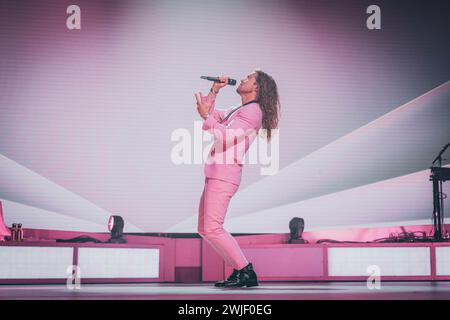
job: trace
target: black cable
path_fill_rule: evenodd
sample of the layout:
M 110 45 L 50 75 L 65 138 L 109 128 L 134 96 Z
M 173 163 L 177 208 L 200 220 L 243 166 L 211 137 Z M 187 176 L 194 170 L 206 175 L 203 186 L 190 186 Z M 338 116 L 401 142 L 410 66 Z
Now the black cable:
M 318 243 L 374 243 L 388 243 L 411 242 L 433 242 L 435 239 L 431 236 L 427 236 L 425 231 L 417 231 L 413 232 L 401 232 L 396 235 L 392 234 L 388 237 L 381 238 L 370 241 L 342 241 L 331 239 L 320 239 L 315 242 Z

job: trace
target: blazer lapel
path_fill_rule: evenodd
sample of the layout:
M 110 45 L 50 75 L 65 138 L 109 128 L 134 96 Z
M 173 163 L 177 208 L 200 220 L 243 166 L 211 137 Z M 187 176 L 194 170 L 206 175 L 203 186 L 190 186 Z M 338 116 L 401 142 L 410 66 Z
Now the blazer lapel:
M 227 114 L 223 120 L 223 122 L 225 122 L 229 120 L 236 112 L 239 109 L 243 107 L 242 104 L 241 106 L 237 106 L 233 107 L 231 111 Z

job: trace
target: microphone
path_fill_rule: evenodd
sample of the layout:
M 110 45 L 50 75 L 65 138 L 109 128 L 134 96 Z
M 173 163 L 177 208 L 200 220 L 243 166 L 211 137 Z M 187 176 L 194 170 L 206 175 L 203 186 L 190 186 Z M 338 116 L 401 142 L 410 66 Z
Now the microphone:
M 221 83 L 221 80 L 217 77 L 202 76 L 199 78 L 215 82 Z M 229 77 L 227 85 L 228 84 L 229 85 L 236 85 L 236 80 L 234 79 L 230 79 Z

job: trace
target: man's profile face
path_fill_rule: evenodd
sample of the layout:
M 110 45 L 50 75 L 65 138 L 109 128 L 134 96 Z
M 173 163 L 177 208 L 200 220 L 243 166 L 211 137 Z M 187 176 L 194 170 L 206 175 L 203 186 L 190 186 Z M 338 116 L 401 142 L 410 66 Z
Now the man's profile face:
M 256 72 L 255 72 L 248 74 L 245 78 L 240 81 L 240 84 L 236 90 L 239 94 L 246 93 L 250 93 L 256 90 L 256 79 L 257 75 Z

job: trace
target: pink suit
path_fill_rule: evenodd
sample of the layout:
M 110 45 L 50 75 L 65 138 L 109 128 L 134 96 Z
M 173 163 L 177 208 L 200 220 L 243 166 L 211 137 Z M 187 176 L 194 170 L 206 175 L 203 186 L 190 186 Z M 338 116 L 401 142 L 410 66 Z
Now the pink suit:
M 198 232 L 221 256 L 227 264 L 238 270 L 244 268 L 248 263 L 237 242 L 223 227 L 224 220 L 230 200 L 239 188 L 243 166 L 242 161 L 244 156 L 257 134 L 262 125 L 262 112 L 258 103 L 251 103 L 240 108 L 224 121 L 225 116 L 233 109 L 223 110 L 215 110 L 214 101 L 209 114 L 204 122 L 202 129 L 211 133 L 214 137 L 214 142 L 204 167 L 205 184 L 199 205 Z

